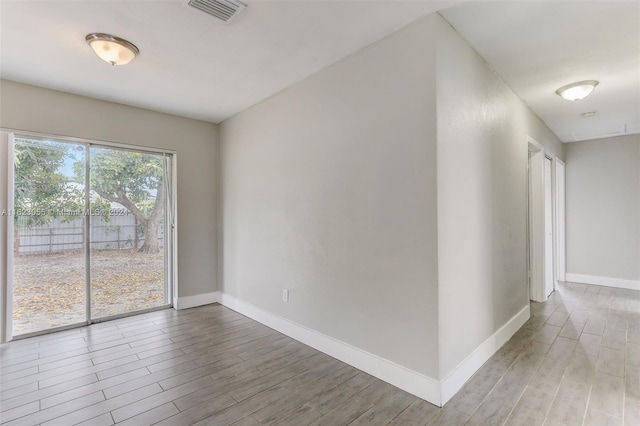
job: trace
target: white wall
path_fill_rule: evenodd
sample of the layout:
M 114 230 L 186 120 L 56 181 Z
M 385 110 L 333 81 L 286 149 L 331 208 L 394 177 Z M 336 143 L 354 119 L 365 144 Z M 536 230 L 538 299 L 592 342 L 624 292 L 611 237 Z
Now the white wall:
M 55 135 L 75 137 L 176 150 L 178 160 L 177 173 L 178 246 L 179 297 L 184 297 L 217 291 L 216 193 L 217 181 L 215 166 L 217 155 L 217 126 L 213 124 L 46 89 L 0 79 L 0 127 Z
M 636 287 L 640 290 L 640 134 L 566 144 L 567 159 L 566 170 L 567 204 L 567 279 L 602 284 L 617 285 L 619 280 L 636 281 Z
M 215 274 L 219 273 L 221 290 L 233 298 L 367 352 L 416 373 L 439 380 L 445 379 L 475 350 L 528 305 L 526 274 L 526 182 L 527 134 L 542 143 L 552 156 L 565 157 L 560 142 L 439 15 L 430 15 L 221 124 L 221 151 L 218 159 L 215 125 L 5 81 L 0 84 L 1 127 L 174 149 L 178 151 L 178 191 L 181 297 L 216 291 Z M 216 252 L 216 163 L 220 171 L 220 257 Z M 282 288 L 290 289 L 290 303 L 282 303 Z
M 252 305 L 430 377 L 438 376 L 437 339 L 436 156 L 435 152 L 434 15 L 413 24 L 221 124 L 221 156 L 223 224 L 223 291 Z M 281 301 L 282 288 L 291 289 L 289 304 Z
M 562 144 L 544 124 L 487 65 L 483 60 L 444 19 L 438 19 L 437 80 L 438 141 L 437 145 L 438 183 L 438 243 L 440 354 L 440 377 L 446 379 L 478 347 L 528 306 L 526 221 L 527 217 L 527 135 L 543 144 L 548 155 L 563 157 Z
M 369 352 L 441 382 L 444 401 L 527 319 L 529 298 L 526 269 L 527 136 L 543 144 L 548 155 L 565 159 L 562 144 L 440 15 L 431 15 L 221 124 L 222 285 L 224 293 L 280 317 Z M 282 288 L 291 289 L 291 303 L 281 302 Z

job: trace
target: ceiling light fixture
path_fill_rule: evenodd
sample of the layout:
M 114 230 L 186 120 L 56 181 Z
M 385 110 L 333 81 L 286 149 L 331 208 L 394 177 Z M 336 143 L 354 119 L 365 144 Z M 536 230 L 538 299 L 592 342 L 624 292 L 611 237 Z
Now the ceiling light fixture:
M 599 83 L 598 81 L 592 80 L 586 80 L 566 85 L 558 89 L 556 93 L 563 98 L 570 101 L 577 101 L 582 99 L 588 96 Z
M 104 61 L 112 65 L 125 65 L 135 58 L 135 57 L 139 52 L 139 50 L 135 45 L 128 41 L 118 37 L 102 33 L 90 33 L 84 38 L 97 55 Z

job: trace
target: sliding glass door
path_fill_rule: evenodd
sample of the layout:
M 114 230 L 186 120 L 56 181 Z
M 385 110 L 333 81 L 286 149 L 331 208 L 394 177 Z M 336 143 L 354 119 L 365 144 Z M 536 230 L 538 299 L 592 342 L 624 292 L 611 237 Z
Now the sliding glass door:
M 13 303 L 12 310 L 13 334 L 18 335 L 86 322 L 86 277 L 87 273 L 84 250 L 86 230 L 81 214 L 76 218 L 77 210 L 83 211 L 85 173 L 83 168 L 76 174 L 73 167 L 75 163 L 84 163 L 86 159 L 86 147 L 82 145 L 15 137 L 14 147 L 14 200 L 13 249 Z
M 91 218 L 91 314 L 93 318 L 102 318 L 169 304 L 165 265 L 165 241 L 166 185 L 167 166 L 163 155 L 120 150 L 103 147 L 90 147 Z
M 171 156 L 167 154 L 116 148 L 85 143 L 74 143 L 16 136 L 14 144 L 13 217 L 12 331 L 14 336 L 29 334 L 96 321 L 126 314 L 170 305 L 170 286 L 171 232 L 167 229 L 171 222 Z

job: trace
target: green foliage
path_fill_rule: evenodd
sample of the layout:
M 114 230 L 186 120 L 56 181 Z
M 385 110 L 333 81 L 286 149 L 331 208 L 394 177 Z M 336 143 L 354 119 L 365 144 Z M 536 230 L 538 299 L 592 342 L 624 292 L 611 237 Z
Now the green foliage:
M 23 217 L 19 224 L 28 227 L 46 225 L 57 217 L 68 223 L 81 217 L 85 212 L 85 148 L 82 146 L 56 142 L 25 139 L 17 139 L 15 146 L 15 217 Z M 158 252 L 157 232 L 164 210 L 163 160 L 161 156 L 122 150 L 90 147 L 90 162 L 91 214 L 101 216 L 104 220 L 109 221 L 112 203 L 118 203 L 135 215 L 141 231 L 146 237 L 141 251 Z
M 163 163 L 160 156 L 120 150 L 93 148 L 91 152 L 90 162 L 91 178 L 91 187 L 102 199 L 121 204 L 134 215 L 138 221 L 141 232 L 144 236 L 144 244 L 138 251 L 146 253 L 155 253 L 159 251 L 159 245 L 157 236 L 158 228 L 164 209 Z
M 15 209 L 14 216 L 16 220 L 22 219 L 19 223 L 30 227 L 50 223 L 53 219 L 62 217 L 66 220 L 74 220 L 67 212 L 82 212 L 84 208 L 84 196 L 82 190 L 66 175 L 62 171 L 67 159 L 73 160 L 73 155 L 69 145 L 47 141 L 36 141 L 24 139 L 16 139 L 14 150 L 14 176 L 15 186 L 14 199 Z
M 158 190 L 162 190 L 163 165 L 159 157 L 135 152 L 107 149 L 92 149 L 90 161 L 91 175 L 91 188 L 103 198 L 115 202 L 125 201 L 125 207 L 131 207 L 126 205 L 127 200 L 137 207 L 145 216 L 150 216 L 154 208 L 154 203 L 150 197 L 155 197 Z M 79 162 L 74 165 L 75 174 L 79 176 L 84 172 L 84 162 Z

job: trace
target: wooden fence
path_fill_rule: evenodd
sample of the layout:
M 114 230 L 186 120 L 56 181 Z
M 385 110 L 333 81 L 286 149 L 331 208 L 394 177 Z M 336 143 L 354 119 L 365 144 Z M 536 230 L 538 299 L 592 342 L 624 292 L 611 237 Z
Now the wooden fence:
M 73 250 L 80 250 L 85 246 L 86 236 L 85 222 L 81 219 L 68 222 L 64 222 L 60 220 L 55 220 L 46 226 L 27 227 L 18 220 L 14 233 L 14 254 L 24 254 L 50 253 Z M 105 250 L 137 249 L 144 243 L 144 236 L 134 216 L 129 215 L 118 217 L 112 217 L 108 223 L 102 219 L 94 220 L 91 226 L 91 249 Z M 164 241 L 164 228 L 161 223 L 158 230 L 158 237 L 161 248 Z

